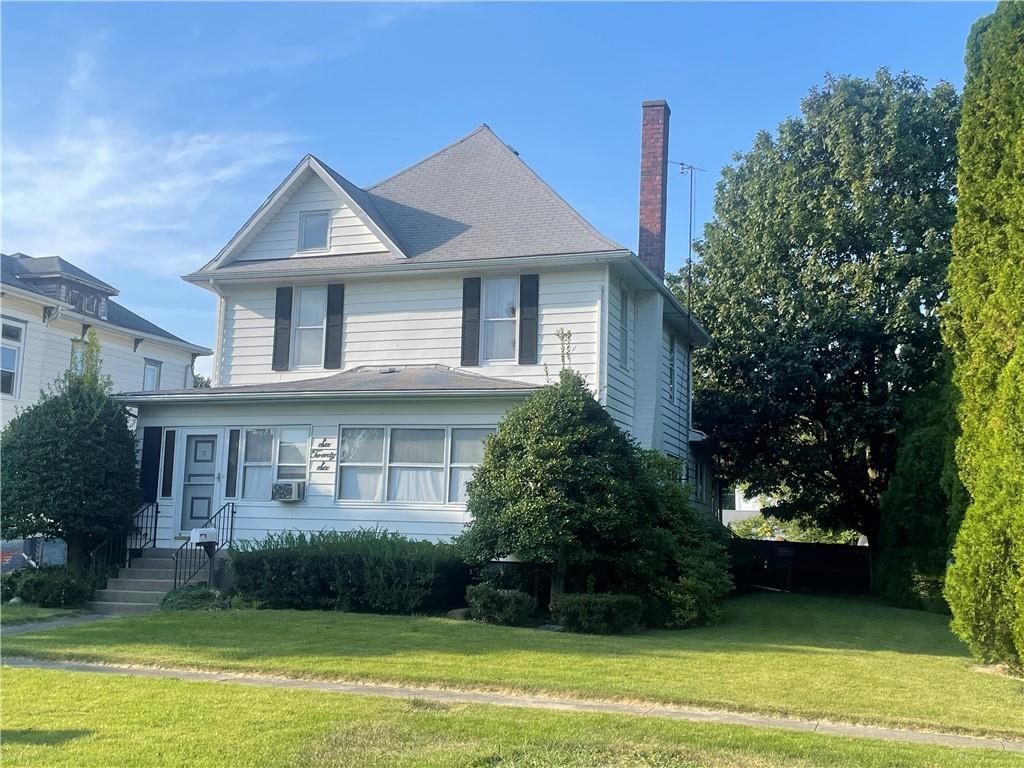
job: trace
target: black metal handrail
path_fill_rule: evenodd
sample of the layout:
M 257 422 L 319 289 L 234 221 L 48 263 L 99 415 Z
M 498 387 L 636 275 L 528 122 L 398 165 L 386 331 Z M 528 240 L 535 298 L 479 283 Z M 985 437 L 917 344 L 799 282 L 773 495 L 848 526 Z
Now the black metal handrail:
M 190 541 L 185 541 L 173 556 L 175 573 L 174 584 L 175 588 L 187 585 L 204 567 L 208 567 L 211 557 L 203 547 Z M 217 528 L 217 539 L 213 557 L 233 541 L 234 521 L 236 511 L 234 502 L 227 502 L 197 528 Z
M 159 506 L 155 501 L 143 505 L 134 515 L 132 532 L 125 536 L 109 537 L 89 553 L 89 577 L 94 589 L 100 588 L 101 581 L 105 586 L 106 580 L 115 568 L 125 567 L 129 565 L 133 551 L 156 547 Z

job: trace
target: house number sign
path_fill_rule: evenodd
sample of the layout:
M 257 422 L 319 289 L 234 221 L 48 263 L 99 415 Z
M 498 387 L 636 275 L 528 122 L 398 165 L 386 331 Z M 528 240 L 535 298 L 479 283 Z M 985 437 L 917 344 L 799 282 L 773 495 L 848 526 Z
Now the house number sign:
M 332 473 L 336 472 L 337 452 L 337 437 L 316 437 L 311 440 L 310 461 L 310 473 Z

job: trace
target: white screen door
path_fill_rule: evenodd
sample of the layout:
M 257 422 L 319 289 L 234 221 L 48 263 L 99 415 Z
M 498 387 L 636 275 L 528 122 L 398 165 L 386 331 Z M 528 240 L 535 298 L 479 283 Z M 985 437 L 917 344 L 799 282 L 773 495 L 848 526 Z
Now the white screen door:
M 189 434 L 186 439 L 182 488 L 181 529 L 183 533 L 202 525 L 216 510 L 217 452 L 218 434 Z

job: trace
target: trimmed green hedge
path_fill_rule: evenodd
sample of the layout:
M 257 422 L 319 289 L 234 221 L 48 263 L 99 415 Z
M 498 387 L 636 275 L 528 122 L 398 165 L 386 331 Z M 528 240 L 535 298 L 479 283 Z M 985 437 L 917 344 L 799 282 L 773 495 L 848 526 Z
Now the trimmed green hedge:
M 483 583 L 466 587 L 466 598 L 472 618 L 487 623 L 506 625 L 520 625 L 526 623 L 537 610 L 536 600 L 530 595 L 519 590 L 499 588 L 487 583 Z
M 191 610 L 222 610 L 228 607 L 227 601 L 219 590 L 212 589 L 204 585 L 190 585 L 170 590 L 161 600 L 160 609 L 166 611 Z
M 599 594 L 563 594 L 554 598 L 551 605 L 551 614 L 553 622 L 562 626 L 569 631 L 592 634 L 614 634 L 638 628 L 642 620 L 644 608 L 641 598 L 633 595 Z
M 81 606 L 90 598 L 92 589 L 85 580 L 69 573 L 62 565 L 35 569 L 26 567 L 4 577 L 3 592 L 3 600 L 16 596 L 27 603 L 46 608 L 68 608 Z
M 947 574 L 945 595 L 953 614 L 953 629 L 982 660 L 1024 665 L 1024 317 L 1024 186 L 1021 175 L 1024 168 L 1024 3 L 1001 2 L 993 13 L 977 21 L 968 40 L 962 122 L 958 135 L 957 219 L 953 237 L 954 256 L 950 268 L 950 302 L 944 314 L 944 335 L 954 354 L 954 381 L 960 396 L 957 414 L 961 432 L 956 449 L 956 466 L 971 498 L 953 550 L 954 562 Z
M 242 542 L 231 553 L 235 592 L 243 601 L 265 608 L 320 609 L 393 614 L 438 613 L 462 605 L 466 587 L 470 581 L 470 570 L 449 544 L 411 540 L 384 530 L 359 530 L 350 532 L 290 533 L 272 535 L 260 542 Z

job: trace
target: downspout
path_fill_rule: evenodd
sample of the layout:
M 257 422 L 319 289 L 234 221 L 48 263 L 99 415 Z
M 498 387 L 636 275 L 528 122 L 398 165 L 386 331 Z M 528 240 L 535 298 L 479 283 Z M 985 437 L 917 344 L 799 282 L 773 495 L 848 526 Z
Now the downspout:
M 598 401 L 602 406 L 607 406 L 607 358 L 608 330 L 609 314 L 607 296 L 607 290 L 610 277 L 610 268 L 606 266 L 605 271 L 605 278 L 600 287 L 598 301 L 598 309 L 599 339 L 597 347 Z

